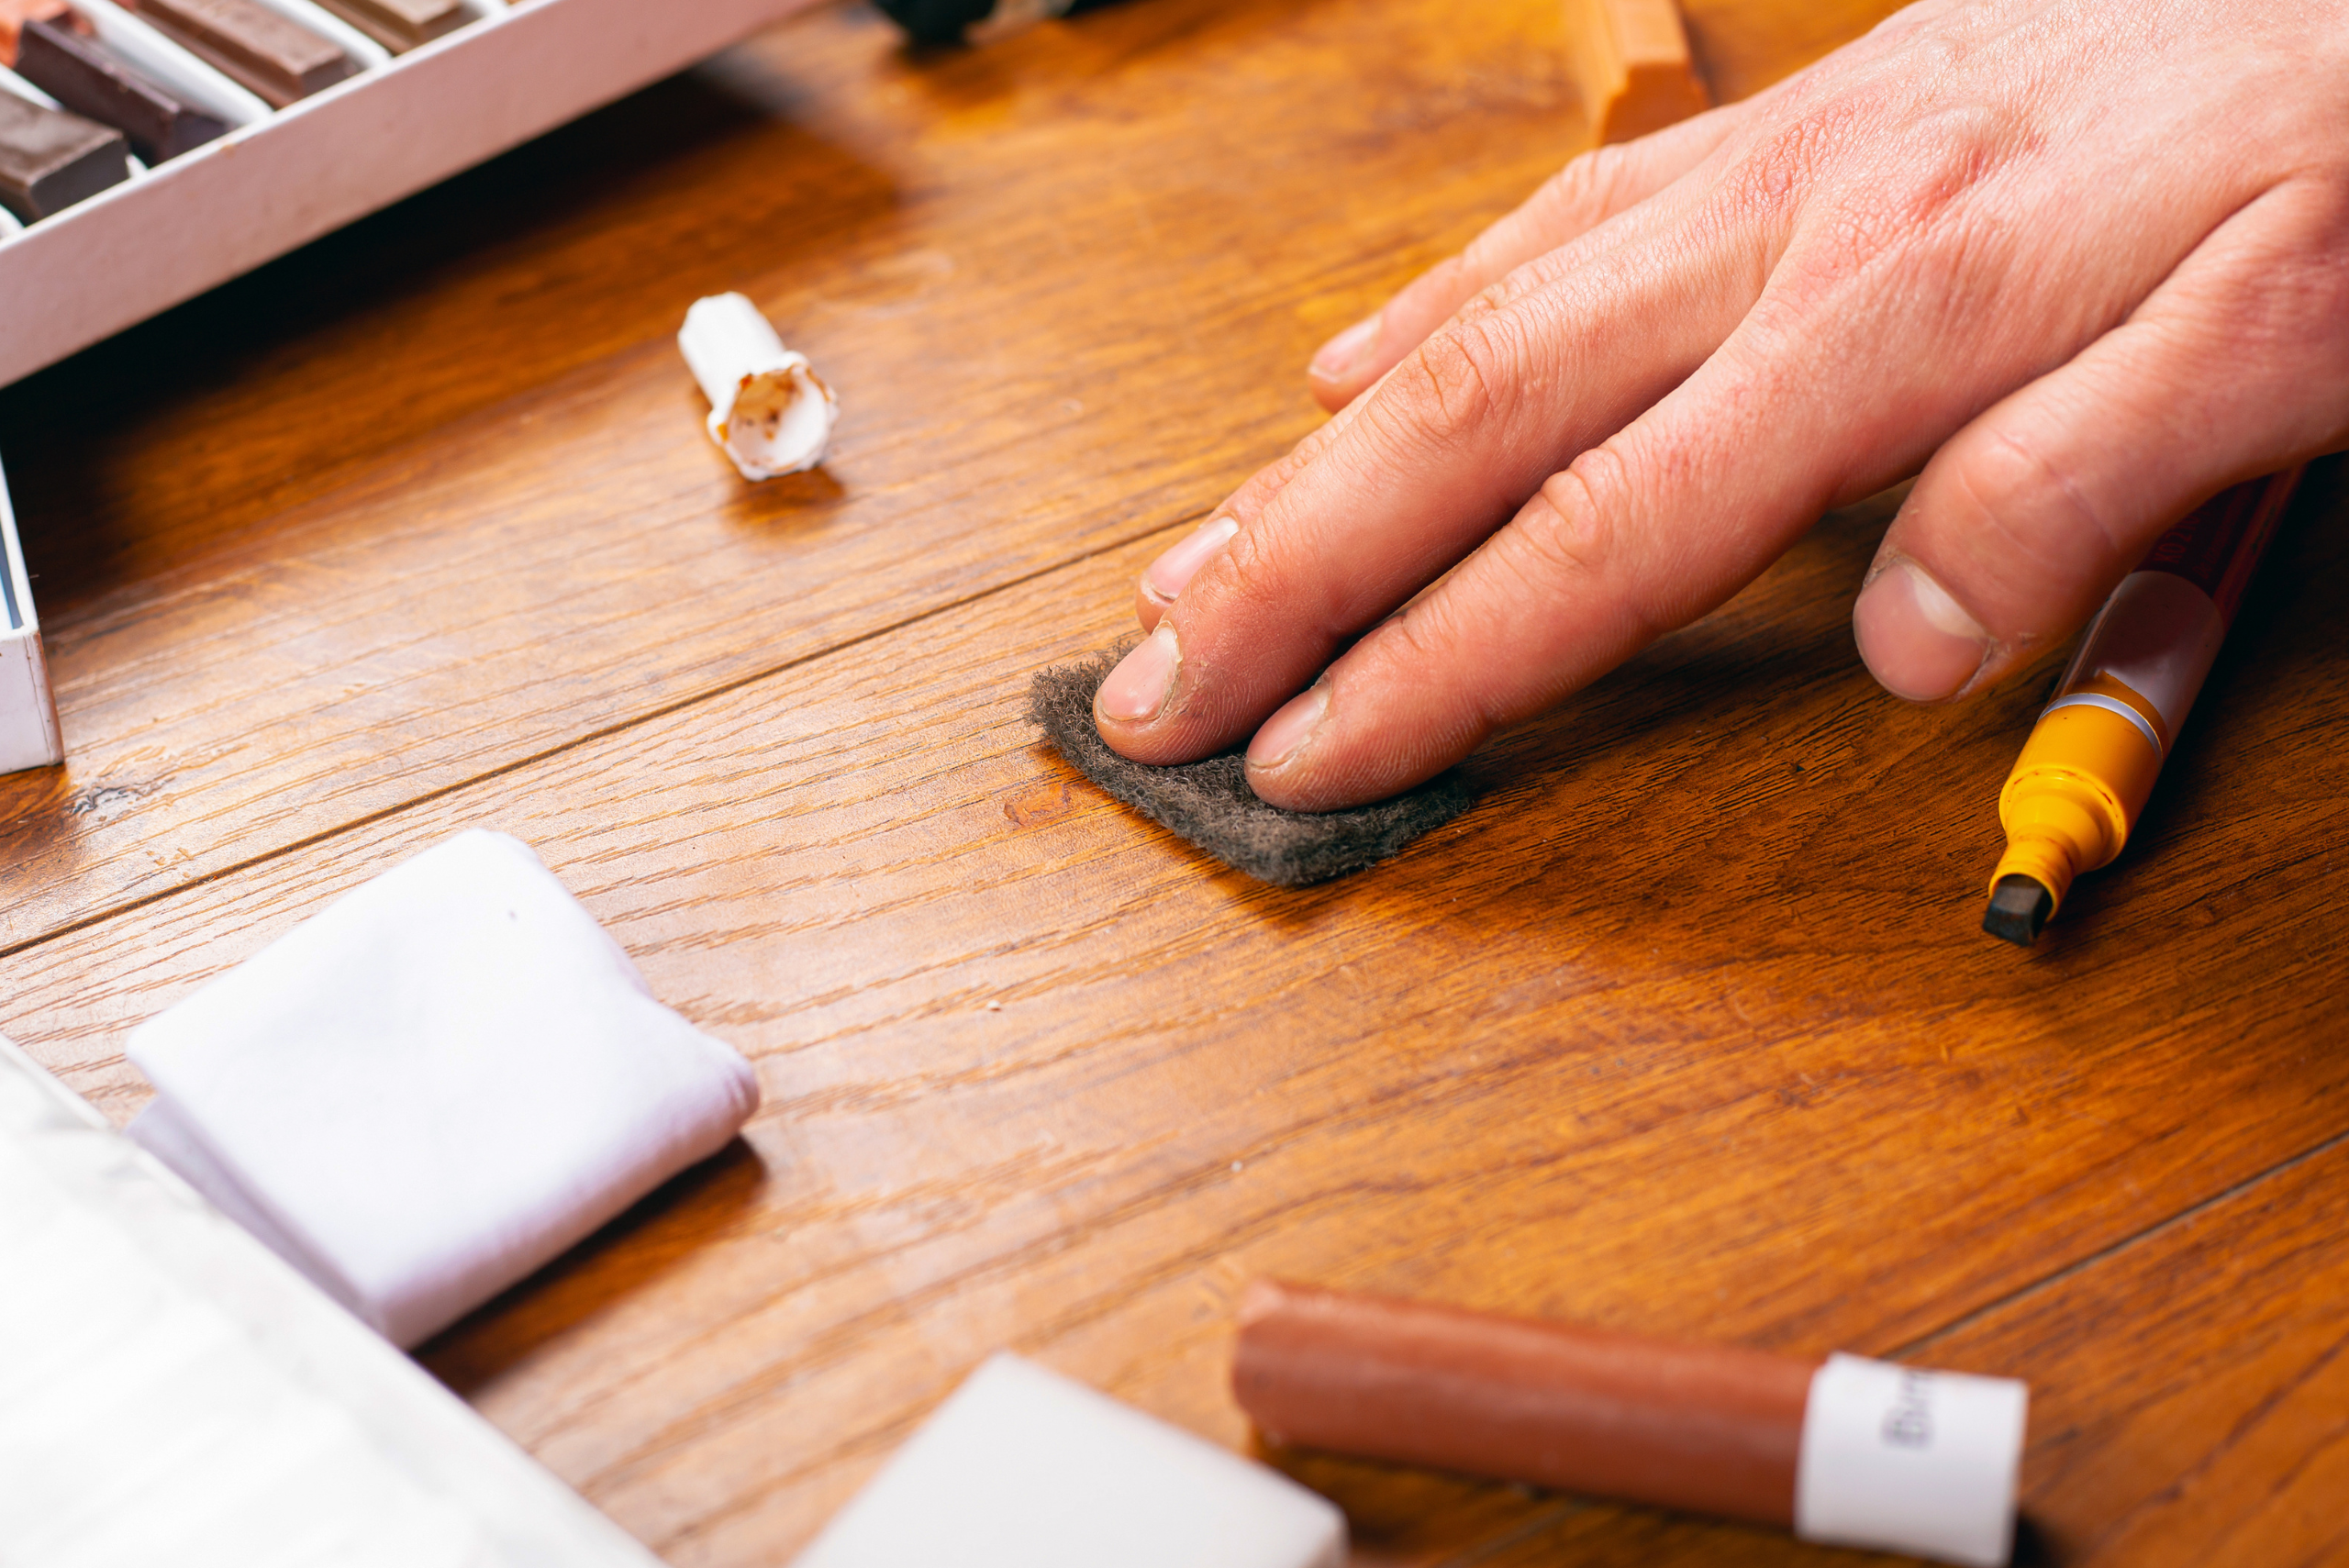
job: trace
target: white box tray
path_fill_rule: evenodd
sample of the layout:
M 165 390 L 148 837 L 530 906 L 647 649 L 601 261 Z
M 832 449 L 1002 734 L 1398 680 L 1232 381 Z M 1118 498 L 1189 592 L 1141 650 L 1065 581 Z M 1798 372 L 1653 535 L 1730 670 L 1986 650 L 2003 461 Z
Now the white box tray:
M 60 762 L 63 756 L 56 713 L 47 676 L 45 659 L 28 576 L 19 547 L 4 473 L 0 472 L 0 773 Z
M 5 385 L 346 224 L 700 60 L 816 0 L 520 0 L 518 4 L 266 117 L 40 222 L 0 237 L 0 385 Z M 0 773 L 59 762 L 64 754 L 28 584 L 0 479 Z
M 6 384 L 322 235 L 700 60 L 816 0 L 526 0 L 357 76 L 0 240 L 0 385 Z

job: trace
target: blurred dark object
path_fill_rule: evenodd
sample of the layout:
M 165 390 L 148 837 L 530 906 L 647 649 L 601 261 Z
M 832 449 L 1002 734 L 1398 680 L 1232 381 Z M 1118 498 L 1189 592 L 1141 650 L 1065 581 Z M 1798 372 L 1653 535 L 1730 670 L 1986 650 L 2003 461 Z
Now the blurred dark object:
M 980 43 L 1047 19 L 1096 8 L 1110 0 L 875 0 L 881 9 L 902 26 L 915 43 L 930 45 Z

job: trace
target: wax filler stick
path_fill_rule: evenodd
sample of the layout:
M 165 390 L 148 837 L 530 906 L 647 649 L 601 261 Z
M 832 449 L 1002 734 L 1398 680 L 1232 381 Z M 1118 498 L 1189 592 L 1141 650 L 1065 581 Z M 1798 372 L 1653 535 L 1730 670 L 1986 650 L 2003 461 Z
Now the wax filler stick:
M 325 7 L 356 27 L 384 48 L 397 54 L 448 34 L 463 26 L 468 17 L 459 0 L 320 0 Z
M 227 134 L 228 121 L 187 104 L 115 57 L 100 44 L 59 23 L 37 20 L 25 24 L 18 49 L 18 72 L 75 113 L 123 131 L 141 159 L 159 164 Z
M 1709 91 L 1697 72 L 1684 22 L 1675 0 L 1567 0 L 1566 10 L 1575 75 L 1597 141 L 1602 144 L 1636 139 L 1712 106 Z
M 2107 865 L 2122 851 L 2304 471 L 2298 468 L 2222 493 L 2161 538 L 2136 571 L 2123 579 L 2089 627 L 2003 787 L 1998 808 L 2009 843 L 1992 875 L 1985 931 L 2029 946 L 2057 910 L 2077 874 Z
M 793 1562 L 796 1568 L 1343 1568 L 1347 1535 L 1338 1508 L 1284 1476 L 1018 1357 L 998 1353 L 971 1375 Z
M 0 204 L 27 224 L 39 220 L 128 178 L 128 145 L 121 133 L 69 112 L 42 106 L 8 93 L 0 93 Z
M 138 9 L 167 35 L 273 106 L 283 108 L 355 73 L 358 65 L 334 42 L 252 0 L 139 0 Z
M 1258 1280 L 1243 1300 L 1232 1379 L 1238 1403 L 1274 1441 L 1793 1528 L 1804 1539 L 1995 1567 L 2009 1558 L 2028 1391 L 2017 1381 L 1920 1370 L 1839 1354 L 1816 1363 L 1733 1348 L 1691 1344 Z

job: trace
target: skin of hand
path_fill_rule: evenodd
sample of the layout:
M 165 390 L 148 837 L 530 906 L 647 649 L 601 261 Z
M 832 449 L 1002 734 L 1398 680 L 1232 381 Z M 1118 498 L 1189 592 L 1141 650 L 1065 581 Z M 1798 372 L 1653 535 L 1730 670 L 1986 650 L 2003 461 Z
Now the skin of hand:
M 1756 97 L 1575 161 L 1518 210 L 1320 351 L 1311 381 L 1334 418 L 1242 487 L 1143 574 L 1136 603 L 1145 638 L 1103 684 L 1095 710 L 1104 740 L 1137 761 L 1171 764 L 1249 741 L 1249 778 L 1263 798 L 1293 809 L 1329 810 L 1389 795 L 1431 775 L 1734 595 L 1827 510 L 1919 475 L 1862 584 L 1853 616 L 1860 654 L 1887 690 L 1927 703 L 1976 692 L 2073 633 L 2165 527 L 2223 487 L 2349 444 L 2349 0 L 1926 0 Z

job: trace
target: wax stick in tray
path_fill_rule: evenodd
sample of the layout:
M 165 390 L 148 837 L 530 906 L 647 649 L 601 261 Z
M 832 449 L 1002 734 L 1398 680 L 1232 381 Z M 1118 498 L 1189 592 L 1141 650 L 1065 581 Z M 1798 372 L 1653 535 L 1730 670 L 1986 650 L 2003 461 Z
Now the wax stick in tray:
M 35 222 L 129 178 L 128 148 L 120 132 L 64 110 L 46 107 L 9 92 L 0 91 L 0 205 L 24 223 Z
M 337 44 L 251 0 L 138 0 L 137 12 L 167 36 L 274 107 L 282 108 L 352 75 L 359 67 Z
M 469 18 L 460 0 L 320 0 L 325 6 L 395 53 L 403 52 L 463 27 Z
M 1285 1443 L 1793 1528 L 1802 1538 L 1994 1567 L 2009 1556 L 2028 1391 L 2017 1381 L 1920 1370 L 1840 1354 L 1819 1363 L 1725 1347 L 1689 1344 L 1259 1280 L 1244 1298 L 1232 1376 L 1235 1397 L 1268 1439 Z
M 1993 874 L 1984 930 L 2021 945 L 2032 943 L 2061 904 L 2076 874 L 2109 864 L 2122 850 L 2176 740 L 2255 570 L 2299 484 L 2301 469 L 2230 489 L 2163 536 L 2135 572 L 2121 582 L 2089 628 L 2002 789 L 1998 809 L 2009 844 Z
M 17 72 L 77 114 L 123 131 L 140 158 L 150 164 L 160 164 L 228 133 L 227 120 L 185 102 L 137 72 L 97 42 L 61 22 L 34 21 L 25 24 L 18 45 Z

